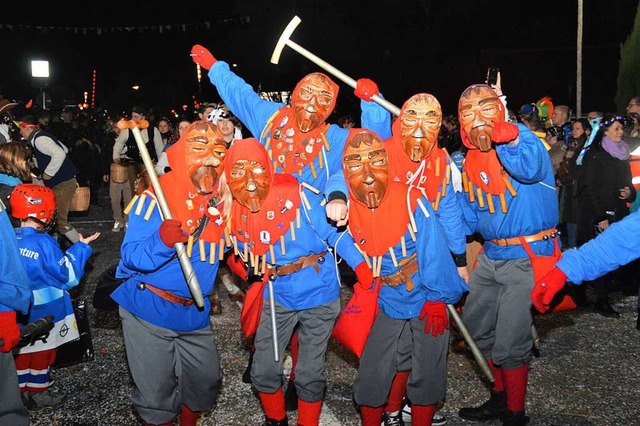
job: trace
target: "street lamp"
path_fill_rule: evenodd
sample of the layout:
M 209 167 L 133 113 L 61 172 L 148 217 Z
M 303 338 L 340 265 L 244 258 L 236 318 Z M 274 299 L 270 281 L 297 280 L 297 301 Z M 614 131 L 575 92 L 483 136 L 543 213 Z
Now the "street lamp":
M 42 108 L 46 110 L 46 101 L 44 89 L 49 87 L 50 81 L 49 66 L 49 62 L 45 60 L 31 60 L 31 66 L 32 86 L 40 89 L 40 94 L 42 101 Z

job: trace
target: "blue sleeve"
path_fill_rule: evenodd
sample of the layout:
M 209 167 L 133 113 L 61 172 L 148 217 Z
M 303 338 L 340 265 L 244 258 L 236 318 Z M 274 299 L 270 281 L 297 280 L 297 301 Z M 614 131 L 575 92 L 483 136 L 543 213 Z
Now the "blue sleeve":
M 388 139 L 392 135 L 391 128 L 391 114 L 385 109 L 373 101 L 369 102 L 362 100 L 360 101 L 361 108 L 361 127 L 372 131 L 379 135 L 382 140 Z
M 346 230 L 340 231 L 328 221 L 325 214 L 325 210 L 320 203 L 321 199 L 319 195 L 314 194 L 304 188 L 304 190 L 312 208 L 309 210 L 305 207 L 303 210 L 308 217 L 316 233 L 329 245 L 335 248 L 335 250 L 353 269 L 365 260 L 354 244 L 355 242 L 351 236 Z
M 348 186 L 345 179 L 343 170 L 341 169 L 330 176 L 327 182 L 324 193 L 326 198 L 329 199 L 329 196 L 334 193 L 340 193 L 344 195 L 346 200 L 348 197 Z
M 423 196 L 421 200 L 426 212 L 419 206 L 414 212 L 416 224 L 418 231 L 416 245 L 421 285 L 426 288 L 426 300 L 453 304 L 458 302 L 464 293 L 468 291 L 467 285 L 460 277 L 454 262 L 448 250 L 446 238 L 437 222 L 436 216 L 427 198 Z
M 522 124 L 518 124 L 519 132 L 519 142 L 513 146 L 508 143 L 497 144 L 496 149 L 497 154 L 503 166 L 513 178 L 523 183 L 534 183 L 543 181 L 545 177 L 554 174 L 549 172 L 552 168 L 551 161 L 549 155 L 538 137 Z M 545 183 L 555 186 L 555 181 Z
M 557 262 L 556 266 L 566 273 L 570 282 L 578 284 L 585 280 L 593 280 L 607 273 L 640 257 L 640 212 L 636 212 L 619 221 L 612 224 L 602 233 L 577 249 L 571 249 L 564 252 L 562 258 Z
M 243 122 L 256 139 L 260 140 L 261 135 L 269 118 L 277 111 L 286 105 L 261 99 L 254 89 L 241 78 L 231 71 L 227 63 L 222 61 L 217 61 L 210 69 L 208 75 L 226 106 Z
M 121 260 L 120 265 L 124 271 L 119 270 L 117 276 L 122 278 L 127 277 L 134 273 L 147 273 L 155 271 L 172 259 L 176 252 L 173 247 L 168 247 L 160 240 L 159 229 L 163 220 L 161 216 L 157 204 L 148 219 L 143 218 L 151 201 L 151 197 L 141 197 L 135 203 L 129 215 L 129 225 L 121 247 Z M 143 203 L 139 214 L 135 214 L 141 201 Z
M 436 215 L 442 226 L 446 235 L 449 249 L 454 254 L 462 254 L 466 252 L 466 236 L 468 231 L 464 223 L 464 218 L 461 205 L 457 195 L 454 190 L 452 181 L 450 178 L 449 183 L 443 182 L 447 187 L 445 196 L 441 198 Z
M 31 298 L 31 285 L 24 268 L 19 254 L 19 250 L 15 233 L 12 227 L 3 204 L 0 201 L 0 246 L 2 250 L 0 257 L 0 288 L 0 311 L 4 312 L 13 311 L 17 311 L 27 314 L 28 312 Z

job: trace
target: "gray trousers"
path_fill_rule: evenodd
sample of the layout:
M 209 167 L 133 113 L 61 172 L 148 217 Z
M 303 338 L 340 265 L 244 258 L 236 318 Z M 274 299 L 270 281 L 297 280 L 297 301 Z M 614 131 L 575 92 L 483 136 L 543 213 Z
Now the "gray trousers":
M 317 402 L 323 399 L 326 381 L 325 359 L 328 342 L 336 319 L 340 311 L 340 299 L 330 303 L 301 311 L 289 310 L 276 303 L 275 307 L 279 354 L 282 354 L 292 335 L 295 326 L 299 323 L 298 331 L 299 345 L 298 359 L 295 369 L 295 385 L 299 398 L 307 402 Z M 274 362 L 273 343 L 269 299 L 265 299 L 263 306 L 259 327 L 254 340 L 255 350 L 251 373 L 252 382 L 258 391 L 264 393 L 272 393 L 282 386 L 284 378 L 282 368 L 282 355 L 279 362 Z
M 128 363 L 136 386 L 131 394 L 132 403 L 142 419 L 147 423 L 158 424 L 170 422 L 180 411 L 183 403 L 193 411 L 208 411 L 212 408 L 221 385 L 222 377 L 214 334 L 210 326 L 190 332 L 178 332 L 156 326 L 136 317 L 121 307 L 119 311 L 122 323 Z
M 354 396 L 357 404 L 374 407 L 380 407 L 386 403 L 395 372 L 411 370 L 407 384 L 407 396 L 412 403 L 420 405 L 431 405 L 440 402 L 446 395 L 447 356 L 449 337 L 448 330 L 436 337 L 424 332 L 425 321 L 415 318 L 408 320 L 392 319 L 380 310 L 372 328 L 360 360 L 357 377 L 354 384 Z M 407 363 L 407 353 L 410 349 L 410 364 Z
M 111 181 L 109 185 L 109 193 L 113 217 L 114 221 L 120 222 L 122 224 L 126 223 L 126 218 L 123 212 L 128 205 L 132 198 L 132 194 L 130 185 L 128 181 L 123 183 L 116 183 Z
M 531 361 L 533 343 L 531 328 L 533 321 L 531 294 L 534 284 L 532 265 L 529 258 L 492 261 L 482 252 L 478 257 L 477 265 L 469 279 L 469 293 L 463 308 L 463 320 L 477 345 L 486 358 L 491 358 L 494 364 L 507 369 L 515 369 Z
M 29 425 L 29 414 L 22 402 L 20 394 L 17 373 L 12 352 L 5 353 L 0 351 L 0 425 L 25 426 Z

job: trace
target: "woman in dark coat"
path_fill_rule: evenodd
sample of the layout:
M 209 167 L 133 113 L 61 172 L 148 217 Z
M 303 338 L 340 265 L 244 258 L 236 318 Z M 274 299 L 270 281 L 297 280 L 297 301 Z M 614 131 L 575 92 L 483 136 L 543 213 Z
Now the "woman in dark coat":
M 636 197 L 636 191 L 633 184 L 629 163 L 630 150 L 628 145 L 623 139 L 623 118 L 619 116 L 606 116 L 596 134 L 592 143 L 583 158 L 581 178 L 578 185 L 581 214 L 578 231 L 578 243 L 584 243 L 604 231 L 612 223 L 620 220 L 629 214 L 627 203 L 633 202 Z M 596 296 L 595 311 L 605 316 L 618 318 L 620 314 L 612 308 L 608 300 L 610 273 L 589 283 L 595 291 Z M 624 273 L 620 278 L 627 279 Z

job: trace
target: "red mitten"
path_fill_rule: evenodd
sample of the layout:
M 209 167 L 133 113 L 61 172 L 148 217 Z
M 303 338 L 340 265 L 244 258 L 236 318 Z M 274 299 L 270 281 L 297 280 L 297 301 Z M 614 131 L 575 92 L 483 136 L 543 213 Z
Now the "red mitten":
M 431 331 L 432 336 L 436 337 L 444 333 L 445 330 L 449 329 L 449 324 L 445 302 L 438 302 L 426 301 L 422 309 L 419 319 L 421 320 L 426 318 L 425 323 L 425 333 L 429 333 Z
M 16 322 L 16 311 L 10 311 L 8 312 L 0 312 L 0 339 L 4 341 L 4 345 L 0 347 L 0 352 L 10 352 L 13 347 L 19 342 L 20 336 L 20 330 Z
M 181 221 L 176 219 L 168 219 L 163 221 L 159 229 L 160 238 L 164 244 L 168 247 L 173 247 L 176 243 L 180 242 L 184 243 L 188 241 L 188 235 L 182 230 L 181 225 Z
M 555 267 L 542 278 L 536 282 L 532 291 L 531 296 L 532 302 L 535 308 L 541 313 L 548 311 L 554 297 L 564 286 L 568 276 L 558 267 Z
M 231 272 L 238 276 L 243 280 L 247 280 L 247 271 L 246 266 L 241 257 L 232 253 L 227 257 L 226 262 Z
M 492 141 L 496 143 L 503 143 L 510 142 L 516 139 L 519 135 L 519 131 L 518 127 L 514 124 L 507 122 L 494 122 L 494 128 L 492 134 Z
M 371 101 L 372 96 L 380 94 L 377 84 L 371 80 L 366 78 L 362 78 L 357 80 L 356 88 L 353 93 L 359 98 L 366 101 Z
M 211 53 L 208 49 L 200 45 L 195 45 L 192 47 L 191 54 L 192 60 L 203 68 L 209 70 L 217 60 Z
M 362 287 L 366 289 L 370 288 L 373 282 L 373 275 L 371 269 L 367 265 L 365 261 L 356 266 L 355 271 L 356 276 Z

